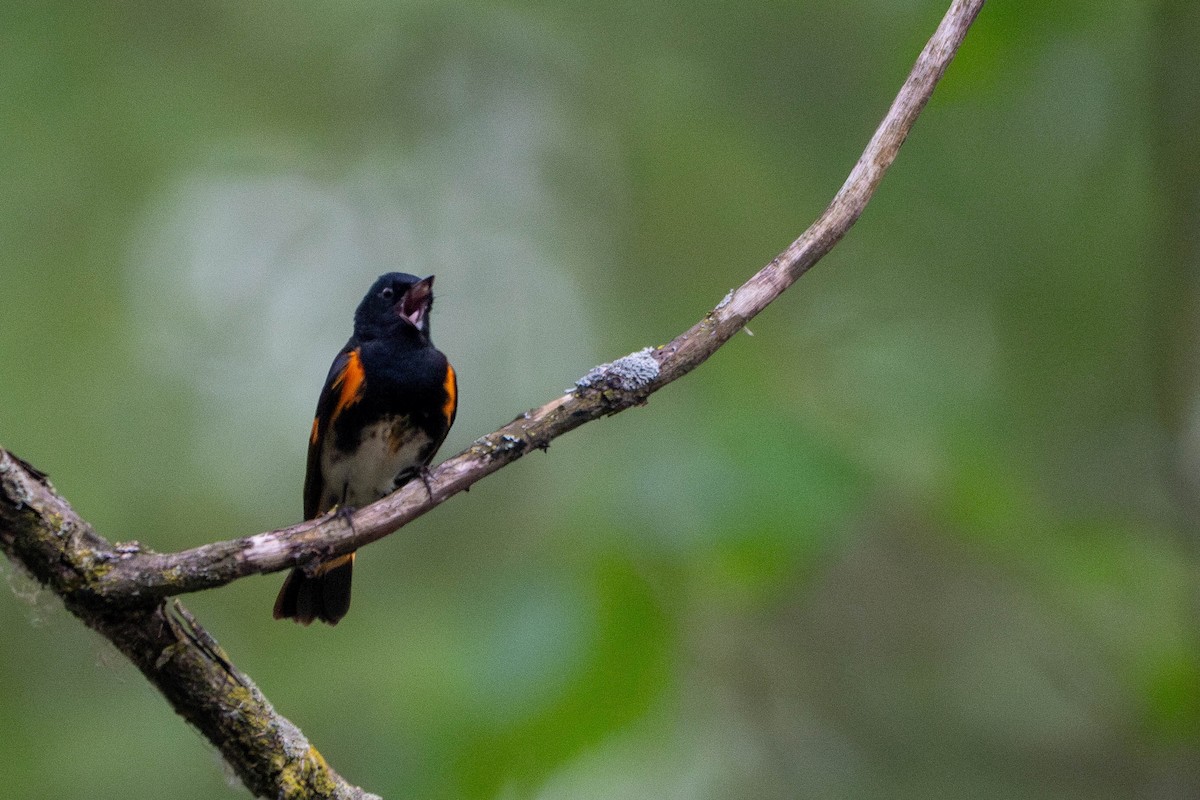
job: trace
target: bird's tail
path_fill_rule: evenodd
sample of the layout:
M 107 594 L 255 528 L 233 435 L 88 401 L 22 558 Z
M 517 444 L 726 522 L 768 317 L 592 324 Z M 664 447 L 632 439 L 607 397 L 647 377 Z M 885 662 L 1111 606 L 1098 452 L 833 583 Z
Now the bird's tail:
M 281 588 L 276 601 L 273 614 L 275 619 L 290 618 L 303 625 L 307 625 L 317 619 L 334 626 L 346 614 L 350 606 L 352 574 L 355 552 L 322 563 L 308 573 L 302 568 L 293 569 Z

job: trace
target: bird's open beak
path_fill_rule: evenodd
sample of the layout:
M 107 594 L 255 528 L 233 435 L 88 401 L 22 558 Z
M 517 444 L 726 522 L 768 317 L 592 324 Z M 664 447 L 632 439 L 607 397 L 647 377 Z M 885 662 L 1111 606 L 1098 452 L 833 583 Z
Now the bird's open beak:
M 406 320 L 419 330 L 423 329 L 424 322 L 432 304 L 432 287 L 435 276 L 430 276 L 411 286 L 395 306 L 395 311 L 401 318 Z

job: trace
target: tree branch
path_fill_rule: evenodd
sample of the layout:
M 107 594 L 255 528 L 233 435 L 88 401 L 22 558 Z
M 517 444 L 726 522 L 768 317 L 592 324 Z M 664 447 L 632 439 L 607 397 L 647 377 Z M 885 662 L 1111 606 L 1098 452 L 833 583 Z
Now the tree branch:
M 251 680 L 236 668 L 218 644 L 178 601 L 135 597 L 121 604 L 104 601 L 91 588 L 96 578 L 121 551 L 96 534 L 53 489 L 43 475 L 7 451 L 0 449 L 0 550 L 61 597 L 68 610 L 111 641 L 161 691 L 173 708 L 216 746 L 247 787 L 257 796 L 293 800 L 330 797 L 339 800 L 369 800 L 377 797 L 351 785 L 334 772 L 296 726 L 276 712 Z
M 63 598 L 68 610 L 110 639 L 159 688 L 175 709 L 215 744 L 250 789 L 259 796 L 291 798 L 371 798 L 331 770 L 298 729 L 274 711 L 260 692 L 172 595 L 220 586 L 245 576 L 275 571 L 358 549 L 393 532 L 493 472 L 587 422 L 646 402 L 648 396 L 700 365 L 822 257 L 843 237 L 863 212 L 985 1 L 954 0 L 853 170 L 826 210 L 795 242 L 687 330 L 664 346 L 646 349 L 593 369 L 568 393 L 522 415 L 433 470 L 427 483 L 418 480 L 354 514 L 352 526 L 333 516 L 289 527 L 170 554 L 157 554 L 135 545 L 113 545 L 95 533 L 32 467 L 0 448 L 0 549 Z

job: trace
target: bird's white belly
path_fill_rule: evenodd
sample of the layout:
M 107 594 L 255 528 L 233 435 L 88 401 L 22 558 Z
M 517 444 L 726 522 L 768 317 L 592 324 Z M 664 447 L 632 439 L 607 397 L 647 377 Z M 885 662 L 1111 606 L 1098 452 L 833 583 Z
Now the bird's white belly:
M 336 505 L 357 508 L 362 507 L 392 492 L 396 487 L 398 477 L 403 482 L 411 478 L 413 471 L 424 465 L 423 456 L 430 443 L 429 437 L 421 430 L 408 426 L 402 418 L 388 418 L 364 428 L 357 448 L 352 454 L 337 450 L 332 437 L 328 437 L 320 459 L 325 493 L 321 501 L 321 508 L 324 512 Z

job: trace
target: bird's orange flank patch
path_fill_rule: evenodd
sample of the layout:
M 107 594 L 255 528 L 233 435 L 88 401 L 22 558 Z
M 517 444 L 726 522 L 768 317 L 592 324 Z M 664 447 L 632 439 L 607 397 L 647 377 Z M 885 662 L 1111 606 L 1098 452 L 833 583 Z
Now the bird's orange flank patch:
M 456 412 L 457 398 L 456 373 L 452 366 L 447 364 L 444 386 L 446 397 L 443 407 L 443 414 L 447 421 L 447 425 L 452 424 Z
M 338 392 L 338 398 L 330 418 L 331 425 L 341 412 L 356 403 L 362 398 L 365 388 L 365 374 L 359 352 L 356 348 L 349 352 L 347 363 L 332 385 Z
M 320 429 L 319 422 L 319 418 L 314 417 L 310 438 L 310 444 L 316 446 L 319 436 Z

